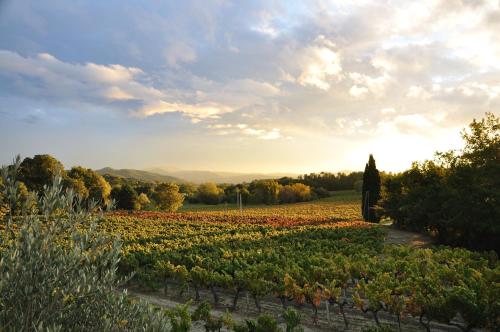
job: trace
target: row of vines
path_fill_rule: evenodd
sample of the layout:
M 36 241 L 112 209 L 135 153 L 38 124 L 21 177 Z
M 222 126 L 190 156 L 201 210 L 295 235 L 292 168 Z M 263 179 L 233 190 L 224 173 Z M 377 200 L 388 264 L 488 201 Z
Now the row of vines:
M 342 315 L 345 326 L 349 326 L 353 309 L 371 315 L 376 324 L 380 326 L 379 313 L 391 314 L 398 323 L 405 318 L 414 317 L 427 331 L 431 331 L 431 321 L 454 325 L 466 332 L 478 326 L 497 330 L 500 325 L 500 267 L 494 254 L 481 254 L 461 249 L 418 249 L 384 244 L 385 232 L 379 227 L 360 222 L 334 222 L 319 218 L 305 222 L 301 217 L 249 218 L 225 222 L 213 215 L 199 213 L 196 218 L 191 215 L 176 214 L 176 219 L 159 215 L 127 215 L 119 213 L 108 217 L 101 227 L 106 231 L 121 235 L 124 255 L 120 268 L 123 273 L 135 272 L 137 281 L 151 286 L 184 290 L 193 288 L 196 300 L 200 300 L 200 289 L 210 290 L 215 303 L 219 302 L 221 291 L 232 294 L 232 308 L 236 309 L 243 294 L 250 294 L 260 313 L 262 298 L 272 296 L 278 298 L 285 309 L 290 304 L 312 307 L 313 319 L 317 319 L 320 306 L 328 305 L 334 308 Z

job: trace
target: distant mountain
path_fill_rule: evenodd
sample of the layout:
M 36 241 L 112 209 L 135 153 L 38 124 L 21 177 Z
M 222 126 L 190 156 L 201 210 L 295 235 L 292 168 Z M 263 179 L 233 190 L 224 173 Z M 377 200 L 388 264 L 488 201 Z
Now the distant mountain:
M 102 175 L 108 174 L 110 175 L 146 181 L 172 182 L 177 183 L 190 182 L 198 184 L 206 182 L 225 183 L 232 184 L 245 182 L 249 182 L 260 179 L 276 179 L 286 176 L 295 177 L 299 174 L 283 173 L 248 173 L 226 172 L 201 171 L 183 170 L 171 168 L 167 170 L 159 168 L 154 168 L 146 170 L 126 169 L 115 169 L 108 167 L 106 167 L 95 171 Z
M 252 180 L 265 179 L 274 179 L 284 177 L 284 176 L 297 177 L 299 174 L 285 173 L 248 173 L 226 172 L 203 171 L 170 169 L 166 170 L 159 168 L 154 168 L 149 170 L 150 171 L 159 174 L 171 176 L 183 179 L 190 182 L 197 183 L 209 182 L 222 183 L 234 183 L 251 182 Z
M 107 174 L 120 177 L 129 178 L 145 181 L 150 181 L 169 182 L 180 183 L 187 182 L 183 180 L 173 176 L 146 171 L 141 170 L 129 169 L 115 169 L 108 167 L 106 167 L 95 171 L 102 175 Z

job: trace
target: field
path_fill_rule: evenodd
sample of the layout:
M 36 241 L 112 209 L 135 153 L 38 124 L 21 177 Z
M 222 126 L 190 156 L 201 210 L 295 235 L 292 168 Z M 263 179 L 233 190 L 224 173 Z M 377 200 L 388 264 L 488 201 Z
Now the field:
M 418 249 L 411 247 L 386 244 L 387 227 L 360 222 L 358 196 L 349 191 L 330 198 L 312 202 L 286 205 L 245 207 L 242 213 L 234 208 L 219 207 L 179 213 L 139 212 L 135 213 L 117 212 L 109 214 L 100 226 L 104 231 L 121 236 L 123 256 L 120 268 L 122 273 L 136 272 L 132 285 L 136 287 L 164 290 L 164 297 L 178 301 L 209 299 L 221 310 L 227 308 L 243 315 L 242 300 L 246 299 L 246 313 L 270 312 L 278 317 L 281 306 L 295 306 L 304 312 L 305 321 L 316 330 L 326 329 L 330 326 L 359 330 L 364 326 L 384 322 L 404 330 L 446 330 L 457 324 L 466 329 L 476 326 L 498 326 L 500 269 L 495 258 L 461 249 Z M 255 304 L 255 311 L 249 310 L 249 298 Z M 448 325 L 437 325 L 433 322 L 442 322 Z

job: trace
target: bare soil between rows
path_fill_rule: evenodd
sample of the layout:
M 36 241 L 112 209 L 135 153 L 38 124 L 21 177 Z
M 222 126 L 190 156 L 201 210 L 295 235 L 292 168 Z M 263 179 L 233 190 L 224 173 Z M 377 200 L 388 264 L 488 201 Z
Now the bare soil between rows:
M 336 306 L 329 305 L 328 311 L 326 301 L 323 302 L 318 312 L 318 320 L 314 323 L 312 307 L 305 305 L 299 306 L 289 303 L 288 307 L 293 307 L 301 313 L 301 321 L 305 331 L 360 331 L 366 327 L 376 326 L 373 315 L 369 313 L 365 314 L 356 309 L 344 308 L 349 322 L 349 328 L 345 327 L 343 319 Z M 213 306 L 212 315 L 221 317 L 226 311 L 230 311 L 234 320 L 241 323 L 246 319 L 255 319 L 260 315 L 250 295 L 243 294 L 240 299 L 236 310 L 231 312 L 233 294 L 224 290 L 217 290 L 220 299 L 218 304 L 214 305 L 212 295 L 209 290 L 200 290 L 201 300 L 206 300 Z M 147 291 L 136 289 L 129 289 L 129 294 L 133 296 L 144 300 L 154 305 L 166 308 L 173 308 L 178 305 L 191 301 L 190 311 L 194 311 L 199 302 L 194 301 L 194 295 L 192 290 L 182 296 L 173 293 L 174 289 L 169 287 L 170 294 L 166 297 L 162 291 Z M 283 324 L 281 316 L 283 309 L 282 305 L 278 299 L 270 296 L 263 298 L 260 302 L 262 313 L 269 315 Z M 416 318 L 408 317 L 403 317 L 401 321 L 401 331 L 407 332 L 420 331 L 425 331 Z M 398 332 L 398 324 L 395 316 L 384 312 L 379 312 L 379 319 L 382 324 L 389 325 Z M 448 325 L 431 323 L 431 330 L 437 332 L 461 331 L 459 329 Z M 205 330 L 200 322 L 193 325 L 193 332 Z

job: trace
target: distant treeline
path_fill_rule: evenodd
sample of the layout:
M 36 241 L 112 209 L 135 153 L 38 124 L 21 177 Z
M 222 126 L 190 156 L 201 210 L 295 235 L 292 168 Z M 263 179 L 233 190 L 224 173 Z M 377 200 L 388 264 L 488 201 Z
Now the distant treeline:
M 235 204 L 239 195 L 243 204 L 274 204 L 291 203 L 308 201 L 329 196 L 331 191 L 360 189 L 362 184 L 362 172 L 347 173 L 312 173 L 294 178 L 284 177 L 279 179 L 255 180 L 249 183 L 233 184 L 224 184 L 206 183 L 198 185 L 187 183 L 180 184 L 146 181 L 109 175 L 101 175 L 91 169 L 78 166 L 66 170 L 61 162 L 49 155 L 37 155 L 23 159 L 18 172 L 18 189 L 16 194 L 21 208 L 30 198 L 31 192 L 43 193 L 45 186 L 50 186 L 56 173 L 62 177 L 64 187 L 72 190 L 85 201 L 96 201 L 102 208 L 113 202 L 118 209 L 135 210 L 159 210 L 176 211 L 186 201 L 190 203 L 217 204 L 224 203 Z M 2 210 L 4 197 L 0 194 L 0 214 Z M 11 211 L 18 214 L 22 211 Z
M 11 211 L 12 215 L 21 213 L 21 207 L 30 209 L 30 202 L 34 202 L 33 193 L 43 193 L 46 187 L 51 185 L 55 175 L 61 176 L 63 186 L 66 190 L 70 189 L 84 202 L 96 201 L 97 206 L 104 208 L 114 202 L 117 208 L 130 210 L 139 209 L 157 209 L 174 211 L 181 207 L 185 197 L 180 193 L 178 185 L 167 183 L 153 183 L 148 190 L 149 196 L 141 195 L 141 191 L 135 190 L 148 185 L 139 181 L 128 180 L 112 182 L 111 184 L 102 176 L 90 169 L 77 166 L 65 171 L 62 163 L 50 155 L 36 155 L 32 158 L 25 158 L 20 164 L 17 174 L 17 186 L 16 192 L 12 193 L 12 197 L 5 197 L 2 180 L 0 180 L 0 214 L 5 214 L 6 204 L 5 200 L 15 200 L 17 203 Z
M 231 184 L 218 184 L 211 182 L 198 185 L 187 183 L 179 184 L 179 190 L 190 204 L 209 204 L 213 205 L 222 203 L 235 204 L 240 194 L 243 204 L 281 204 L 307 201 L 330 196 L 332 191 L 343 190 L 361 190 L 363 172 L 345 173 L 329 173 L 323 172 L 307 174 L 296 178 L 285 177 L 278 179 L 256 180 L 249 183 Z M 130 185 L 139 195 L 151 196 L 155 189 L 157 183 L 119 177 L 108 175 L 103 176 L 112 186 Z

